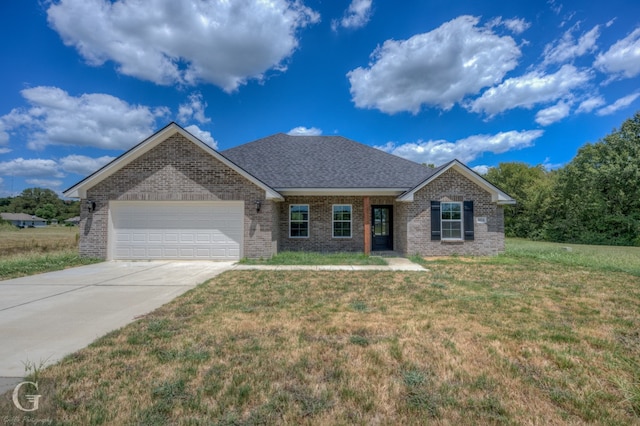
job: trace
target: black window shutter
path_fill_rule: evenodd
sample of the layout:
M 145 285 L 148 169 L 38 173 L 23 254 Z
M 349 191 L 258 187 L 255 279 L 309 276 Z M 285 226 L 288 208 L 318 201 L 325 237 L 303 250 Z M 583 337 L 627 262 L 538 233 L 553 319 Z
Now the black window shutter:
M 464 201 L 463 204 L 464 236 L 464 240 L 470 241 L 474 240 L 474 214 L 473 201 Z
M 431 201 L 431 240 L 435 241 L 437 240 L 441 240 L 441 218 L 440 201 Z

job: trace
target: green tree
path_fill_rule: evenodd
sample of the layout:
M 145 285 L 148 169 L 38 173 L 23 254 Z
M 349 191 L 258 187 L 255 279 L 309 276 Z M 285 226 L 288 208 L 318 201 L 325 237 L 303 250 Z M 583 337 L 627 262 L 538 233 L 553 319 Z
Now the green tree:
M 56 193 L 50 189 L 38 188 L 28 188 L 23 190 L 21 194 L 13 198 L 9 207 L 10 211 L 17 213 L 25 213 L 33 215 L 36 214 L 37 209 L 47 204 L 51 204 L 55 206 L 60 204 L 61 201 Z
M 640 245 L 640 111 L 631 118 L 624 122 L 619 130 L 615 130 L 596 143 L 583 146 L 573 160 L 559 172 L 555 193 L 556 214 L 549 226 L 548 234 L 553 240 L 582 243 L 624 245 Z
M 56 218 L 59 214 L 58 208 L 52 203 L 48 203 L 36 208 L 35 215 L 44 219 L 49 220 Z
M 80 205 L 79 201 L 65 200 L 60 199 L 56 193 L 49 189 L 35 188 L 24 189 L 21 194 L 15 197 L 6 199 L 9 203 L 0 203 L 0 211 L 19 213 L 25 213 L 38 216 L 48 220 L 57 219 L 61 221 L 80 214 Z
M 550 217 L 550 199 L 554 184 L 554 174 L 546 171 L 542 165 L 532 166 L 519 162 L 512 162 L 508 163 L 501 163 L 496 167 L 490 169 L 485 177 L 492 183 L 516 199 L 517 205 L 505 206 L 505 232 L 507 236 L 519 237 L 535 239 L 544 239 L 546 235 L 546 225 Z
M 4 198 L 0 198 L 0 212 L 9 212 L 9 207 L 11 203 L 12 199 L 11 197 L 8 197 Z

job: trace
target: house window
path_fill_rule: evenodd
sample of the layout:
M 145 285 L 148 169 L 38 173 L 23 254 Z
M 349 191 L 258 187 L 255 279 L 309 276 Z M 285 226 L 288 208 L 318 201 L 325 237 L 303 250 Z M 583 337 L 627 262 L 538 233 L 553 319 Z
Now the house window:
M 462 229 L 462 203 L 458 202 L 441 202 L 441 224 L 442 240 L 462 240 L 463 236 Z
M 352 234 L 351 232 L 352 218 L 352 205 L 333 205 L 332 217 L 333 225 L 333 238 L 351 238 Z
M 290 205 L 289 226 L 289 236 L 292 238 L 307 238 L 309 235 L 309 205 Z
M 472 241 L 475 239 L 474 224 L 474 201 L 470 200 L 462 202 L 443 202 L 431 200 L 431 241 L 437 241 L 442 240 L 457 241 L 462 240 L 464 235 L 464 241 Z

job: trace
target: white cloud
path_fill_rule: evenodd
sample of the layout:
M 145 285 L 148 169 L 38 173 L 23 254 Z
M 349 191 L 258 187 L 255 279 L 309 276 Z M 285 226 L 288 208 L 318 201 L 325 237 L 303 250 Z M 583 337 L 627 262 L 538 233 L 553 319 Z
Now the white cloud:
M 485 152 L 489 152 L 497 154 L 525 148 L 533 145 L 533 141 L 543 135 L 543 130 L 530 130 L 526 131 L 511 131 L 503 132 L 493 135 L 475 135 L 452 143 L 445 140 L 429 141 L 420 141 L 413 143 L 407 143 L 399 146 L 391 142 L 385 145 L 376 148 L 419 163 L 423 163 L 440 165 L 452 160 L 457 159 L 465 163 L 473 161 Z
M 0 119 L 0 146 L 5 145 L 7 144 L 10 138 L 8 133 L 5 131 L 3 122 Z
M 555 0 L 548 0 L 547 2 L 549 5 L 551 9 L 556 15 L 560 14 L 561 10 L 562 10 L 563 6 L 562 4 L 557 4 Z
M 637 92 L 626 96 L 619 99 L 612 104 L 598 110 L 596 114 L 600 116 L 610 115 L 628 106 L 636 100 L 640 96 L 640 92 Z
M 65 176 L 60 170 L 59 166 L 54 160 L 48 159 L 31 159 L 18 158 L 3 162 L 0 162 L 0 175 L 5 176 L 15 176 L 35 178 L 48 178 L 50 177 L 61 178 Z
M 177 119 L 183 123 L 188 123 L 191 119 L 195 119 L 198 123 L 202 124 L 210 122 L 210 118 L 206 117 L 204 110 L 208 105 L 203 99 L 202 93 L 192 93 L 189 97 L 188 103 L 180 104 Z
M 577 40 L 574 39 L 573 32 L 579 26 L 576 25 L 565 32 L 561 39 L 546 45 L 543 53 L 544 59 L 543 64 L 565 63 L 583 55 L 593 52 L 597 47 L 596 42 L 600 34 L 600 26 L 597 25 L 589 31 L 585 33 Z
M 602 72 L 612 74 L 618 78 L 629 78 L 637 76 L 640 72 L 640 28 L 637 28 L 626 37 L 618 41 L 605 52 L 598 55 L 594 63 L 595 67 Z
M 64 171 L 81 175 L 86 176 L 96 171 L 106 164 L 113 160 L 116 157 L 106 156 L 95 158 L 82 155 L 70 155 L 59 160 L 60 165 Z
M 59 189 L 63 182 L 59 180 L 47 179 L 27 179 L 26 182 L 27 183 L 36 187 L 40 187 L 54 189 Z
M 579 70 L 572 65 L 564 65 L 555 74 L 546 74 L 540 71 L 533 71 L 522 76 L 508 79 L 501 84 L 485 91 L 482 96 L 471 102 L 466 106 L 472 111 L 493 116 L 503 111 L 519 107 L 524 108 L 530 108 L 537 104 L 555 101 L 569 96 L 571 91 L 584 85 L 593 77 L 589 70 Z
M 489 28 L 478 27 L 479 18 L 471 16 L 461 16 L 430 32 L 416 35 L 407 40 L 387 40 L 371 54 L 372 60 L 368 68 L 359 67 L 347 73 L 351 86 L 350 90 L 354 104 L 360 108 L 374 108 L 389 114 L 406 111 L 417 114 L 423 105 L 437 106 L 448 110 L 467 95 L 478 93 L 481 89 L 499 83 L 507 72 L 515 68 L 521 53 L 514 40 L 508 36 L 498 36 Z
M 600 96 L 593 96 L 581 102 L 576 111 L 576 113 L 588 113 L 601 106 L 606 103 L 604 99 Z
M 27 132 L 28 148 L 33 149 L 42 149 L 48 145 L 65 145 L 88 146 L 106 149 L 127 149 L 153 132 L 156 118 L 166 115 L 168 110 L 164 108 L 152 109 L 146 106 L 132 105 L 121 99 L 110 95 L 97 93 L 91 94 L 83 94 L 77 97 L 71 96 L 60 88 L 39 86 L 20 91 L 22 95 L 32 107 L 15 109 L 5 116 L 0 117 L 0 121 L 6 130 L 23 130 Z
M 371 16 L 372 0 L 352 0 L 352 1 L 342 19 L 332 21 L 332 28 L 335 32 L 339 27 L 348 28 L 359 28 L 365 26 L 369 21 Z
M 199 82 L 210 82 L 230 93 L 251 78 L 262 79 L 265 72 L 271 69 L 285 70 L 284 61 L 293 54 L 299 43 L 296 32 L 301 28 L 320 20 L 318 13 L 303 5 L 301 1 L 279 0 L 189 1 L 161 0 L 61 0 L 52 3 L 47 11 L 49 25 L 59 33 L 66 45 L 75 47 L 88 64 L 99 67 L 109 60 L 115 62 L 120 73 L 164 85 L 177 84 L 195 85 Z
M 192 125 L 185 127 L 187 131 L 214 149 L 217 149 L 217 141 L 215 141 L 210 132 L 202 130 L 196 125 Z
M 501 17 L 497 17 L 492 20 L 487 24 L 487 28 L 491 28 L 502 25 L 508 29 L 515 34 L 520 34 L 527 30 L 531 25 L 529 22 L 524 19 L 517 18 L 507 19 L 506 20 Z
M 574 16 L 575 18 L 576 12 L 574 11 L 570 12 L 569 12 L 563 16 L 562 21 L 559 25 L 559 26 L 557 27 L 562 28 L 568 23 L 573 20 Z
M 0 154 L 4 154 L 8 153 L 12 151 L 10 148 L 0 148 Z
M 551 163 L 550 158 L 548 157 L 546 157 L 542 165 L 547 171 L 558 169 L 564 166 L 564 163 Z
M 560 101 L 555 105 L 542 110 L 538 111 L 536 115 L 535 121 L 539 124 L 543 126 L 547 126 L 551 124 L 561 120 L 569 115 L 570 111 L 570 104 L 564 101 Z
M 481 175 L 486 175 L 491 167 L 492 166 L 482 165 L 477 165 L 479 166 L 472 167 L 472 170 Z
M 506 27 L 516 34 L 520 34 L 528 29 L 532 25 L 523 19 L 508 19 L 502 22 Z
M 288 135 L 297 136 L 318 136 L 322 134 L 322 130 L 318 128 L 313 127 L 309 128 L 303 126 L 299 126 L 292 129 L 287 133 Z

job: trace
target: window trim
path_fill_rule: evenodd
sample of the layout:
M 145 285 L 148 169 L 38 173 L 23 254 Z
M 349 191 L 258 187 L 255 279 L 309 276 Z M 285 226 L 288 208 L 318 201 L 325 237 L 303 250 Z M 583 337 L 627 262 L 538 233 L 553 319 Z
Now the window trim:
M 332 226 L 332 238 L 339 239 L 349 239 L 353 238 L 353 208 L 352 204 L 333 204 L 331 212 Z M 350 230 L 349 236 L 339 236 L 335 235 L 335 223 L 345 223 L 349 222 L 349 232 Z M 349 220 L 335 220 L 335 207 L 349 207 Z
M 453 201 L 441 201 L 440 204 L 440 211 L 441 241 L 464 241 L 465 234 L 464 229 L 464 207 L 463 202 Z M 457 204 L 460 209 L 460 219 L 444 219 L 443 214 L 446 210 L 442 206 L 446 204 Z M 445 234 L 444 225 L 446 223 L 460 223 L 460 237 L 445 237 L 444 234 Z
M 310 232 L 310 211 L 309 204 L 289 204 L 289 218 L 288 222 L 289 226 L 289 238 L 296 239 L 304 239 L 309 238 Z M 307 215 L 307 220 L 296 220 L 295 223 L 307 223 L 307 236 L 292 236 L 291 232 L 292 230 L 292 211 L 293 207 L 306 207 Z

